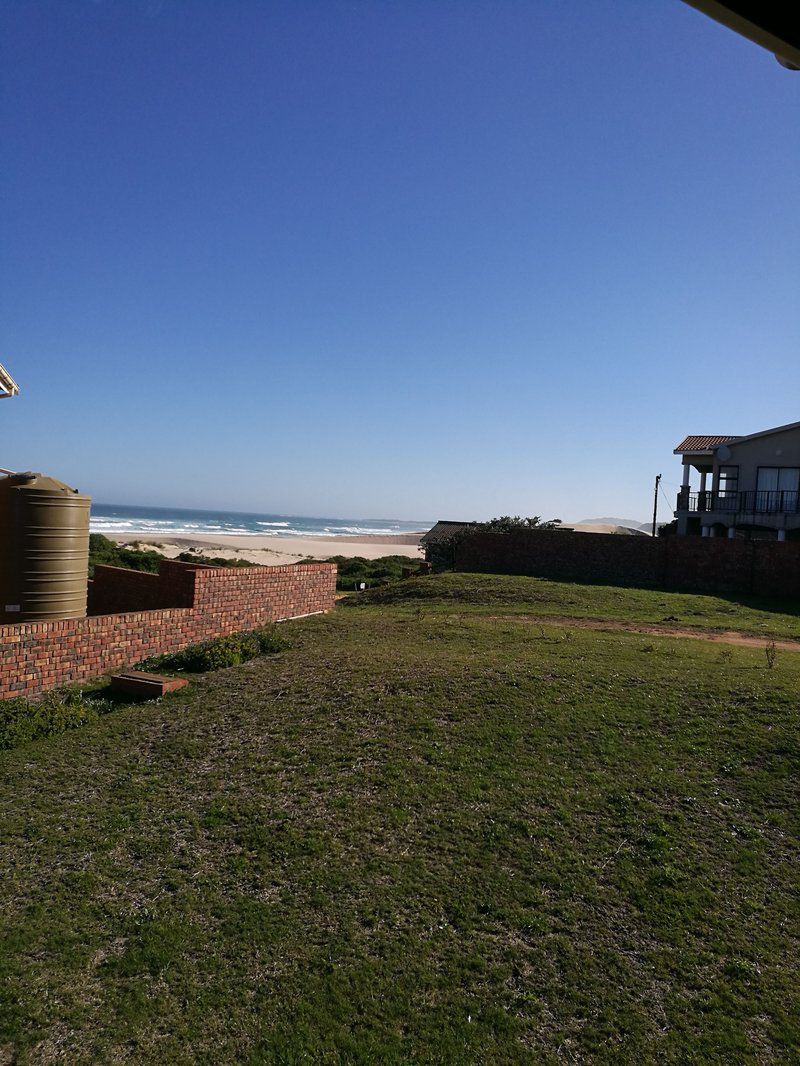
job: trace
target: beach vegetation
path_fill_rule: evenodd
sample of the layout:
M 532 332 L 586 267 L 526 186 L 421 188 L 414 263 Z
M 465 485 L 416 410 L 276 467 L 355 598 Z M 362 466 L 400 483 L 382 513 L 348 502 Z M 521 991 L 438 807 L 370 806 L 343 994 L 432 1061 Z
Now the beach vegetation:
M 192 550 L 179 553 L 176 557 L 177 561 L 209 566 L 215 566 L 231 568 L 250 567 L 260 565 L 244 559 L 228 559 L 221 557 L 213 557 L 205 555 L 197 551 Z
M 505 533 L 514 532 L 520 530 L 549 530 L 556 529 L 561 523 L 561 519 L 542 520 L 540 516 L 526 517 L 505 515 L 487 521 L 476 523 L 473 529 L 482 532 Z
M 101 534 L 94 533 L 90 535 L 89 554 L 89 576 L 93 577 L 96 564 L 100 564 L 153 573 L 158 573 L 161 561 L 166 557 L 161 552 L 140 547 L 138 542 L 133 542 L 128 546 L 120 545 Z M 188 550 L 176 555 L 178 561 L 202 565 L 210 565 L 224 567 L 249 567 L 258 565 L 242 559 L 229 559 L 207 556 L 196 550 Z
M 359 590 L 362 583 L 367 589 L 384 585 L 400 579 L 404 568 L 414 566 L 415 560 L 403 555 L 392 555 L 370 560 L 362 557 L 331 556 L 327 561 L 337 564 L 337 589 L 341 591 L 350 591 Z
M 91 533 L 89 539 L 89 573 L 90 579 L 94 574 L 95 566 L 100 564 L 153 573 L 157 573 L 163 556 L 158 551 L 137 549 L 120 545 L 99 533 Z

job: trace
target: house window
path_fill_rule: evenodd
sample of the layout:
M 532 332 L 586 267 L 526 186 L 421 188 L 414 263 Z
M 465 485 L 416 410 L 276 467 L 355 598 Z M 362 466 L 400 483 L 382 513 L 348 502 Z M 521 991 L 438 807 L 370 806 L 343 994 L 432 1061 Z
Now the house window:
M 785 491 L 796 492 L 800 487 L 800 468 L 759 467 L 757 478 L 757 491 Z
M 757 475 L 756 510 L 764 512 L 774 512 L 793 511 L 797 509 L 798 495 L 800 488 L 800 468 L 759 467 Z
M 738 466 L 720 466 L 718 474 L 718 500 L 719 506 L 723 509 L 730 506 L 735 506 L 738 493 L 738 476 L 739 470 Z

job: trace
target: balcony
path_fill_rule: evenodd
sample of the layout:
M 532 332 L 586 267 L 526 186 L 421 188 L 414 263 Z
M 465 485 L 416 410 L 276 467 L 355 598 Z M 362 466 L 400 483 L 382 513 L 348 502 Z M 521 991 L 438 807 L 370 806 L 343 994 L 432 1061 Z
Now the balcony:
M 702 491 L 692 492 L 684 489 L 679 492 L 677 502 L 677 510 L 698 513 L 712 512 L 741 515 L 759 515 L 800 514 L 800 492 L 783 490 L 754 490 L 737 492 L 725 491 Z

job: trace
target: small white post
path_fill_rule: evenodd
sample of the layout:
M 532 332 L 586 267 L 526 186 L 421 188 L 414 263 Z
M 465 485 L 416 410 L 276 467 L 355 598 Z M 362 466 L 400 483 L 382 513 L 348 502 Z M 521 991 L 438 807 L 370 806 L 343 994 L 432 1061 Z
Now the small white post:
M 728 539 L 734 539 L 736 531 L 734 526 L 730 526 L 727 533 Z
M 716 536 L 716 530 L 713 526 L 709 526 L 708 529 L 708 536 L 712 538 Z
M 786 533 L 785 529 L 780 529 L 777 534 L 777 538 L 779 542 L 785 542 L 786 538 Z
M 704 537 L 708 537 L 710 533 L 710 527 L 704 525 L 704 526 L 701 527 L 701 535 Z

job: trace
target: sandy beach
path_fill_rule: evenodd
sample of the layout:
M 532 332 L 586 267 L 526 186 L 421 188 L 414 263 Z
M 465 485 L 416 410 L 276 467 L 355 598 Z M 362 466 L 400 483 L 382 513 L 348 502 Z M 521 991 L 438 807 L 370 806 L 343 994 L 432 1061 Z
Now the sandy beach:
M 419 548 L 420 534 L 287 537 L 190 534 L 162 539 L 144 536 L 107 534 L 109 538 L 122 545 L 157 551 L 171 559 L 186 551 L 195 551 L 199 554 L 232 560 L 238 559 L 263 565 L 283 565 L 307 559 L 324 560 L 334 556 L 359 557 L 374 559 L 389 555 L 402 555 L 414 560 L 421 560 L 423 556 Z

